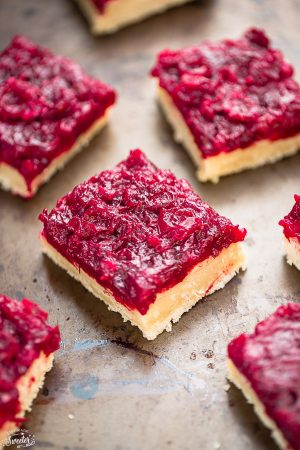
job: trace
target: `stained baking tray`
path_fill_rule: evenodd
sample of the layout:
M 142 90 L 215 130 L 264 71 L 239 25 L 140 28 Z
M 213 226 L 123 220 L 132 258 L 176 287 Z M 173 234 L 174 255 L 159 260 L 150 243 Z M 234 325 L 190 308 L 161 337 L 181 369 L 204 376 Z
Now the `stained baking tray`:
M 276 447 L 239 392 L 233 386 L 228 390 L 225 374 L 226 343 L 239 332 L 252 330 L 256 322 L 275 310 L 279 304 L 299 298 L 300 281 L 298 272 L 285 263 L 278 220 L 291 208 L 293 194 L 299 191 L 299 175 L 300 155 L 267 167 L 226 178 L 217 185 L 202 185 L 196 180 L 194 167 L 182 148 L 173 142 L 172 135 L 155 102 L 153 85 L 148 74 L 157 52 L 164 47 L 178 47 L 205 39 L 239 36 L 249 25 L 263 26 L 296 67 L 300 65 L 299 24 L 299 0 L 234 1 L 228 0 L 198 2 L 176 9 L 104 38 L 92 37 L 83 18 L 71 0 L 0 0 L 0 44 L 2 49 L 14 34 L 22 33 L 57 52 L 76 59 L 88 72 L 112 84 L 118 90 L 119 100 L 108 127 L 31 201 L 24 201 L 0 191 L 0 291 L 13 297 L 35 299 L 49 312 L 52 324 L 58 322 L 62 332 L 63 346 L 40 394 L 25 426 L 35 436 L 36 448 L 64 450 L 214 450 L 272 450 Z M 164 333 L 153 342 L 147 342 L 135 328 L 123 323 L 119 315 L 111 312 L 76 282 L 41 254 L 38 238 L 40 226 L 37 217 L 42 208 L 54 205 L 56 199 L 80 182 L 103 169 L 112 167 L 134 147 L 141 147 L 158 166 L 172 169 L 178 176 L 187 178 L 204 199 L 221 212 L 248 229 L 246 244 L 248 255 L 248 270 L 231 281 L 224 290 L 216 293 L 184 315 L 171 333 Z

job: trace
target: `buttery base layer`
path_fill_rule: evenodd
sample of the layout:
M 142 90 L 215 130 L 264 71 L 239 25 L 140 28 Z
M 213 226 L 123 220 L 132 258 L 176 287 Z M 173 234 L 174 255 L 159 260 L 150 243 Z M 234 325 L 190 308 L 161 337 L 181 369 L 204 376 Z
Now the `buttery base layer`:
M 266 412 L 263 404 L 258 397 L 255 392 L 252 388 L 251 385 L 244 375 L 240 372 L 230 358 L 227 362 L 228 368 L 228 379 L 232 382 L 242 391 L 248 402 L 252 404 L 256 413 L 265 426 L 269 428 L 271 431 L 272 436 L 276 442 L 282 450 L 293 450 L 273 420 L 268 416 Z
M 295 238 L 288 239 L 284 237 L 284 243 L 286 254 L 288 264 L 293 265 L 299 270 L 300 270 L 300 247 L 299 240 Z
M 194 0 L 113 0 L 106 5 L 104 13 L 102 15 L 91 0 L 76 0 L 79 4 L 90 24 L 92 34 L 106 34 L 114 32 L 119 29 L 128 25 L 142 20 L 154 14 L 162 12 L 166 9 L 187 3 Z
M 52 368 L 53 362 L 53 354 L 46 356 L 42 351 L 39 357 L 35 359 L 30 367 L 24 375 L 17 381 L 17 387 L 19 394 L 19 398 L 21 406 L 21 410 L 18 415 L 19 418 L 23 418 L 26 412 L 31 410 L 32 403 L 43 384 L 46 373 Z M 17 424 L 13 422 L 6 422 L 0 430 L 0 449 L 3 448 L 9 436 L 15 432 L 19 428 Z
M 105 302 L 109 309 L 118 312 L 122 315 L 124 321 L 129 321 L 141 330 L 145 338 L 152 340 L 156 338 L 163 330 L 171 331 L 172 326 L 172 322 L 177 322 L 181 316 L 196 304 L 198 300 L 209 294 L 224 287 L 227 282 L 241 269 L 245 269 L 245 255 L 242 247 L 240 243 L 231 244 L 228 248 L 223 250 L 216 258 L 211 257 L 202 262 L 194 267 L 184 279 L 179 283 L 165 292 L 158 294 L 155 301 L 150 307 L 147 313 L 144 316 L 135 310 L 131 311 L 116 300 L 110 292 L 106 290 L 94 279 L 81 269 L 80 270 L 72 264 L 65 258 L 41 235 L 41 240 L 44 253 L 50 257 L 56 264 L 64 269 L 73 277 L 80 282 L 91 292 L 98 298 Z
M 54 174 L 56 172 L 62 169 L 67 163 L 70 160 L 86 146 L 88 145 L 91 140 L 107 123 L 109 111 L 107 111 L 104 116 L 97 120 L 86 132 L 81 134 L 71 148 L 57 157 L 36 177 L 32 181 L 31 189 L 30 191 L 23 176 L 13 167 L 3 162 L 0 162 L 0 184 L 2 188 L 22 197 L 29 198 L 35 194 L 40 186 L 48 181 Z
M 231 174 L 240 172 L 247 169 L 253 169 L 269 163 L 273 163 L 285 157 L 291 156 L 297 153 L 300 149 L 300 133 L 290 138 L 275 140 L 277 141 L 262 140 L 244 149 L 239 149 L 206 158 L 201 158 L 201 152 L 194 140 L 194 137 L 186 124 L 182 115 L 167 92 L 158 86 L 158 100 L 167 119 L 174 131 L 175 140 L 183 145 L 188 152 L 197 167 L 197 176 L 201 182 L 210 181 L 214 183 L 218 182 L 220 177 Z

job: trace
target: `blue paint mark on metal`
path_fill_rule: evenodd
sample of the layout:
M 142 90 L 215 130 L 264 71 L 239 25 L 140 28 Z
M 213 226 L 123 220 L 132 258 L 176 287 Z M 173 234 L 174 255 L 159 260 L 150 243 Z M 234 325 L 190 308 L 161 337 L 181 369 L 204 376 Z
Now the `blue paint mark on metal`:
M 191 372 L 186 371 L 180 368 L 173 364 L 170 360 L 166 358 L 162 358 L 161 360 L 164 365 L 168 367 L 173 371 L 187 378 L 187 383 L 184 384 L 184 388 L 189 392 L 191 392 L 192 388 L 191 384 L 189 381 L 191 380 L 195 386 L 196 388 L 200 389 L 205 387 L 205 382 L 202 380 L 198 378 Z
M 74 343 L 67 341 L 62 341 L 61 344 L 61 349 L 59 352 L 60 356 L 66 353 L 79 351 L 84 350 L 88 350 L 99 347 L 105 346 L 111 343 L 111 341 L 106 339 L 102 340 L 94 340 L 88 339 L 80 341 L 75 339 Z
M 78 380 L 73 383 L 70 388 L 71 391 L 74 396 L 79 399 L 84 400 L 89 400 L 95 397 L 96 394 L 99 388 L 99 382 L 98 377 L 88 374 L 83 374 L 78 376 Z
M 111 342 L 108 340 L 84 340 L 82 341 L 76 341 L 74 344 L 73 351 L 87 350 L 92 349 L 97 347 L 101 347 L 109 344 Z
M 195 391 L 201 391 L 205 394 L 206 379 L 207 375 L 200 367 L 194 367 L 195 372 L 186 370 L 177 366 L 166 357 L 154 354 L 147 350 L 139 348 L 128 342 L 123 342 L 118 340 L 102 339 L 91 339 L 79 340 L 75 339 L 75 341 L 66 341 L 62 342 L 61 349 L 58 354 L 58 358 L 63 357 L 73 357 L 74 353 L 81 352 L 87 356 L 88 352 L 94 349 L 102 348 L 103 350 L 109 346 L 121 347 L 128 350 L 125 355 L 123 352 L 121 356 L 116 354 L 114 364 L 117 370 L 112 374 L 110 373 L 109 364 L 110 357 L 104 353 L 100 352 L 91 357 L 89 366 L 90 370 L 93 375 L 85 374 L 73 374 L 71 379 L 63 389 L 65 394 L 60 397 L 62 401 L 68 401 L 68 397 L 64 396 L 67 392 L 71 392 L 74 398 L 85 400 L 90 399 L 101 394 L 118 394 L 122 393 L 127 394 L 156 395 L 176 390 L 184 389 L 191 394 Z M 142 364 L 128 364 L 128 358 L 135 358 L 142 357 Z M 103 364 L 98 365 L 98 358 L 103 358 Z M 145 356 L 148 360 L 148 364 L 145 365 Z M 149 367 L 149 361 L 152 363 Z

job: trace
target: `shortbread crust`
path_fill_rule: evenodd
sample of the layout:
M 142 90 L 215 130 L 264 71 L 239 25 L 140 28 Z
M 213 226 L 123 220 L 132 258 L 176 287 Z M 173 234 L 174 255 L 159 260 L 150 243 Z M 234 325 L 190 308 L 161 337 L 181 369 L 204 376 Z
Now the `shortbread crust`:
M 286 256 L 288 264 L 293 265 L 299 270 L 300 270 L 300 247 L 299 240 L 296 238 L 292 238 L 286 239 L 288 238 L 284 237 L 284 245 L 286 253 Z
M 141 0 L 112 0 L 105 5 L 105 11 L 102 13 L 98 10 L 95 4 L 90 0 L 76 0 L 90 23 L 91 32 L 94 34 L 107 34 L 112 33 L 123 27 L 142 20 L 149 16 L 160 13 L 169 8 L 181 5 L 192 1 L 194 0 L 149 0 L 145 1 Z
M 169 325 L 171 320 L 175 321 L 201 297 L 212 291 L 219 282 L 223 285 L 245 264 L 242 248 L 231 244 L 243 242 L 247 231 L 234 224 L 227 218 L 219 214 L 198 196 L 186 179 L 178 179 L 170 170 L 157 168 L 139 148 L 130 152 L 128 157 L 112 169 L 104 170 L 79 185 L 57 201 L 51 210 L 44 209 L 39 217 L 44 226 L 41 235 L 45 251 L 54 249 L 71 264 L 66 268 L 66 261 L 58 259 L 57 254 L 51 251 L 49 255 L 75 277 L 83 273 L 89 275 L 95 284 L 91 290 L 99 297 L 103 296 L 114 310 L 121 309 L 122 315 L 138 325 L 150 340 Z M 164 308 L 164 317 L 159 316 Z M 206 267 L 211 263 L 213 270 Z
M 19 395 L 19 399 L 21 407 L 20 411 L 17 416 L 19 418 L 24 418 L 26 412 L 31 411 L 32 404 L 43 384 L 46 373 L 52 369 L 54 357 L 52 353 L 47 356 L 42 351 L 38 358 L 34 360 L 30 367 L 22 377 L 21 376 L 17 383 L 17 388 Z M 2 444 L 6 442 L 9 436 L 18 430 L 19 426 L 14 422 L 6 422 L 0 430 L 0 449 L 3 448 Z
M 48 313 L 28 299 L 16 300 L 0 294 L 0 447 L 4 444 L 9 435 L 22 426 L 26 411 L 31 409 L 31 405 L 43 383 L 46 372 L 50 370 L 52 366 L 54 352 L 59 348 L 60 334 L 58 326 L 52 327 L 47 323 Z
M 175 140 L 183 145 L 189 154 L 197 168 L 197 177 L 202 182 L 210 181 L 216 184 L 221 177 L 248 169 L 254 169 L 269 163 L 273 163 L 279 160 L 296 154 L 300 148 L 300 133 L 295 136 L 283 139 L 279 139 L 274 141 L 268 140 L 262 140 L 244 149 L 237 149 L 227 153 L 221 153 L 217 155 L 206 158 L 202 158 L 200 150 L 195 142 L 194 138 L 182 115 L 165 89 L 158 87 L 158 99 L 161 106 L 168 121 L 171 125 L 174 131 Z
M 293 265 L 300 271 L 300 196 L 296 194 L 294 195 L 295 203 L 291 210 L 283 219 L 279 221 L 279 225 L 283 226 L 283 240 L 288 264 Z
M 74 144 L 71 148 L 52 160 L 50 164 L 46 166 L 42 173 L 38 174 L 33 180 L 30 189 L 28 186 L 24 178 L 20 172 L 11 166 L 4 162 L 0 162 L 0 184 L 3 189 L 25 198 L 30 198 L 36 193 L 40 186 L 46 183 L 57 171 L 62 170 L 67 163 L 86 146 L 88 145 L 95 135 L 99 133 L 106 124 L 107 124 L 110 110 L 110 108 L 108 108 L 103 116 L 90 126 L 90 128 L 79 136 Z
M 252 404 L 257 415 L 265 426 L 271 430 L 272 436 L 276 442 L 282 450 L 292 450 L 282 433 L 277 426 L 273 420 L 268 416 L 262 403 L 251 386 L 251 385 L 244 375 L 240 372 L 233 362 L 229 359 L 227 360 L 228 374 L 228 379 L 238 387 L 243 393 L 249 403 Z
M 98 298 L 105 302 L 109 309 L 120 313 L 124 321 L 129 321 L 134 325 L 138 326 L 145 338 L 152 340 L 165 330 L 171 331 L 172 324 L 178 321 L 182 315 L 190 309 L 202 298 L 224 287 L 234 276 L 240 269 L 244 270 L 246 262 L 244 252 L 240 243 L 234 243 L 224 250 L 216 257 L 210 257 L 194 267 L 181 282 L 162 293 L 157 294 L 155 302 L 150 307 L 147 313 L 143 315 L 136 310 L 131 311 L 117 301 L 111 293 L 103 288 L 100 284 L 83 270 L 78 268 L 72 264 L 53 247 L 42 234 L 40 235 L 43 251 L 48 256 L 59 266 L 65 270 Z
M 227 352 L 229 363 L 229 377 L 242 391 L 250 402 L 254 404 L 255 410 L 264 423 L 272 430 L 272 435 L 280 447 L 285 450 L 300 450 L 300 412 L 299 408 L 300 388 L 300 304 L 296 302 L 290 302 L 277 308 L 274 313 L 258 323 L 252 333 L 242 333 L 228 343 Z
M 106 122 L 108 110 L 115 104 L 116 92 L 108 85 L 88 75 L 79 64 L 65 57 L 52 53 L 49 49 L 42 47 L 23 36 L 14 36 L 8 46 L 0 54 L 0 78 L 2 78 L 0 93 L 0 180 L 4 187 L 28 198 L 32 197 L 40 184 L 48 180 L 53 173 L 64 165 Z

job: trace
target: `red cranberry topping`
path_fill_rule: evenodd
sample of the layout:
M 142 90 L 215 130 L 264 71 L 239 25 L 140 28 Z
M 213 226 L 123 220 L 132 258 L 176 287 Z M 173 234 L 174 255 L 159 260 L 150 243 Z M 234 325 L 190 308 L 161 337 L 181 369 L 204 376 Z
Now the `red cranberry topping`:
M 228 347 L 228 353 L 229 357 L 243 375 L 247 378 L 258 397 L 263 404 L 269 417 L 274 420 L 286 439 L 295 450 L 300 450 L 300 320 L 300 304 L 292 303 L 279 307 L 276 312 L 256 326 L 254 333 L 249 335 L 243 334 L 233 340 Z
M 92 0 L 92 1 L 96 7 L 99 11 L 101 13 L 103 13 L 105 10 L 107 4 L 113 0 Z
M 289 214 L 284 217 L 279 223 L 283 228 L 283 230 L 284 234 L 287 239 L 292 238 L 297 238 L 300 242 L 300 198 L 299 194 L 294 196 L 296 202 Z
M 233 242 L 243 241 L 246 231 L 234 225 L 227 219 L 221 216 L 199 198 L 186 180 L 178 179 L 169 170 L 160 170 L 153 165 L 140 150 L 133 150 L 126 161 L 121 162 L 115 169 L 105 171 L 76 187 L 67 195 L 59 200 L 55 208 L 49 214 L 46 209 L 39 217 L 44 224 L 43 237 L 73 264 L 83 269 L 103 286 L 113 293 L 116 299 L 130 309 L 137 309 L 141 314 L 145 314 L 158 293 L 173 286 L 182 280 L 195 265 L 211 256 L 216 256 Z
M 0 295 L 0 428 L 6 421 L 21 422 L 22 420 L 16 418 L 16 414 L 20 411 L 18 392 L 16 385 L 19 378 L 24 375 L 35 359 L 38 358 L 42 350 L 47 356 L 59 348 L 60 336 L 58 327 L 50 327 L 46 322 L 48 314 L 37 305 L 26 299 L 21 301 L 13 300 L 3 295 Z
M 105 113 L 106 109 L 115 102 L 115 93 L 110 87 L 92 78 L 84 73 L 80 66 L 66 58 L 53 55 L 49 50 L 39 47 L 24 37 L 15 37 L 10 44 L 0 55 L 0 160 L 14 167 L 22 174 L 26 181 L 29 189 L 33 179 L 47 167 L 51 161 L 62 153 L 70 149 L 79 135 L 88 129 L 93 123 Z
M 263 31 L 254 28 L 247 31 L 240 40 L 224 40 L 218 43 L 204 42 L 200 45 L 178 50 L 164 50 L 158 56 L 152 75 L 158 77 L 160 86 L 169 94 L 185 119 L 204 158 L 216 155 L 222 152 L 229 152 L 238 148 L 244 148 L 262 139 L 274 140 L 288 137 L 300 132 L 300 88 L 297 82 L 292 79 L 293 67 L 284 61 L 281 52 L 270 47 L 268 38 Z

